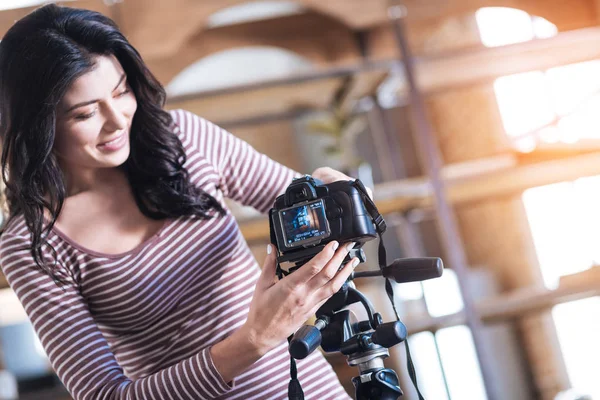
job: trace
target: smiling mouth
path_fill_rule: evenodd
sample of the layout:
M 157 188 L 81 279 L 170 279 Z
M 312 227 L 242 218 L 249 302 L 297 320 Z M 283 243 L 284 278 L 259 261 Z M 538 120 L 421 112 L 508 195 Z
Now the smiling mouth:
M 124 131 L 123 133 L 119 134 L 115 139 L 105 142 L 99 144 L 98 146 L 104 146 L 113 144 L 119 142 L 122 138 L 125 133 Z

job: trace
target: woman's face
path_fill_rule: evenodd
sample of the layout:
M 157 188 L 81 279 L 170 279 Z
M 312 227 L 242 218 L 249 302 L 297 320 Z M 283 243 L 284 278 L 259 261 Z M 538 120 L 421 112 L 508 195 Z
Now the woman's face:
M 112 56 L 97 56 L 96 67 L 92 70 L 75 80 L 60 103 L 57 111 L 56 132 L 54 151 L 61 165 L 69 173 L 77 173 L 102 168 L 116 167 L 125 162 L 130 153 L 129 138 L 131 123 L 137 107 L 136 99 L 128 84 L 124 70 L 116 58 Z

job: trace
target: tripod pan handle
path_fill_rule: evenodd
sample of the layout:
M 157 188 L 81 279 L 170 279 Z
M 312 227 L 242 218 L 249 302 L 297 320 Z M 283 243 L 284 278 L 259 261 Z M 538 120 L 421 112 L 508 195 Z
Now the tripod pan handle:
M 321 332 L 317 327 L 309 325 L 304 325 L 295 333 L 289 345 L 289 352 L 292 357 L 296 359 L 303 359 L 315 350 L 321 343 Z
M 407 336 L 407 330 L 405 325 L 399 321 L 395 321 L 379 325 L 374 332 L 371 337 L 371 341 L 374 343 L 384 347 L 389 348 L 405 340 Z

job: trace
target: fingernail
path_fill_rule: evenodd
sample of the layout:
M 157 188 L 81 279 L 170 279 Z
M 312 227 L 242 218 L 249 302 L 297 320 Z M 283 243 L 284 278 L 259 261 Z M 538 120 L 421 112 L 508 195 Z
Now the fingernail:
M 357 258 L 355 258 L 352 262 L 352 268 L 356 268 L 356 267 L 359 263 L 359 259 Z
M 349 251 L 353 249 L 356 244 L 355 242 L 351 242 L 346 245 L 347 252 L 348 251 Z
M 272 247 L 269 243 L 269 245 L 267 245 L 267 253 L 269 256 L 272 252 Z
M 335 252 L 339 246 L 339 243 L 336 241 L 335 240 L 332 246 L 332 248 Z

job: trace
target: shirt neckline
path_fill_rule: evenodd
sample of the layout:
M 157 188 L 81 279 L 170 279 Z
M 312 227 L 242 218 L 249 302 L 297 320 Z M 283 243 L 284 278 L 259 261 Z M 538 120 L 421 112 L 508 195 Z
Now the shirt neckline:
M 73 247 L 87 254 L 98 257 L 107 258 L 119 258 L 134 254 L 138 252 L 147 246 L 155 242 L 163 234 L 166 229 L 174 220 L 174 219 L 168 217 L 158 231 L 150 237 L 131 249 L 127 251 L 119 253 L 105 253 L 93 250 L 81 245 L 73 240 L 67 235 L 54 225 L 50 230 L 63 240 Z

